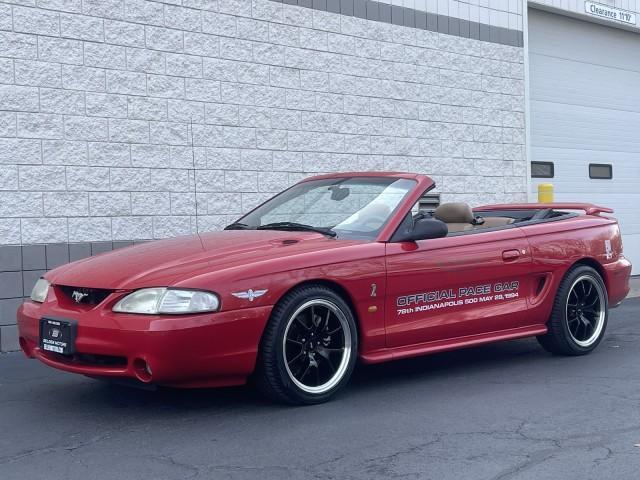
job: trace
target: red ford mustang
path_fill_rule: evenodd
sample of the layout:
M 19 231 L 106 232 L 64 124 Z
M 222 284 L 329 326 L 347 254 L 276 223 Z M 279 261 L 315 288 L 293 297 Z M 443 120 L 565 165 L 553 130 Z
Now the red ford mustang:
M 612 210 L 588 204 L 518 204 L 485 206 L 473 209 L 462 203 L 444 203 L 434 211 L 420 210 L 420 198 L 435 185 L 428 176 L 402 173 L 348 173 L 310 177 L 279 194 L 221 231 L 142 244 L 71 263 L 44 274 L 18 313 L 20 343 L 25 354 L 56 368 L 93 377 L 184 387 L 205 387 L 244 384 L 250 377 L 269 397 L 292 403 L 317 403 L 329 399 L 348 382 L 357 359 L 373 363 L 508 339 L 536 336 L 544 348 L 556 354 L 581 355 L 594 350 L 604 335 L 609 307 L 618 305 L 627 295 L 631 264 L 624 258 L 617 220 L 601 215 Z

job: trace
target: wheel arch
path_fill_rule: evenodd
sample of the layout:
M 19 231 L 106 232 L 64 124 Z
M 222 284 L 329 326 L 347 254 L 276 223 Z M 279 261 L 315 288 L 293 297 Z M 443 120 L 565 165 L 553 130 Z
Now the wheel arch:
M 346 288 L 337 281 L 319 278 L 314 279 L 308 279 L 295 284 L 282 293 L 275 304 L 276 305 L 290 293 L 295 290 L 302 287 L 314 285 L 318 285 L 323 286 L 331 290 L 342 298 L 347 304 L 353 316 L 357 330 L 359 343 L 361 340 L 362 330 L 359 316 L 352 296 Z M 269 317 L 270 319 L 275 307 L 274 307 Z
M 583 265 L 588 266 L 592 268 L 597 271 L 601 278 L 608 292 L 609 289 L 608 280 L 604 267 L 595 259 L 592 257 L 583 257 L 573 263 L 568 271 L 572 268 L 576 266 Z
M 351 311 L 358 330 L 358 335 L 360 335 L 361 327 L 360 322 L 354 300 L 348 290 L 338 282 L 331 280 L 317 278 L 319 279 L 309 279 L 296 284 L 292 286 L 282 294 L 282 295 L 278 300 L 278 302 L 292 291 L 302 287 L 313 285 L 320 285 L 332 290 L 342 298 L 347 304 Z

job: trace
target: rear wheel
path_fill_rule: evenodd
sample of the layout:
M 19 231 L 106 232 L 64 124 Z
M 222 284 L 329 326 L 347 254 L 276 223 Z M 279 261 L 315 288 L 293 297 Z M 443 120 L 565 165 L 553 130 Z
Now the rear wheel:
M 275 308 L 262 340 L 256 376 L 258 387 L 270 398 L 289 403 L 304 404 L 320 403 L 328 400 L 347 384 L 354 367 L 357 354 L 357 332 L 352 312 L 344 300 L 332 290 L 319 284 L 296 289 L 285 297 Z
M 538 337 L 539 343 L 547 350 L 555 354 L 570 355 L 584 355 L 595 349 L 602 339 L 606 328 L 608 317 L 608 304 L 606 288 L 602 279 L 597 271 L 587 265 L 579 265 L 570 270 L 562 281 L 558 290 L 549 322 L 547 334 Z

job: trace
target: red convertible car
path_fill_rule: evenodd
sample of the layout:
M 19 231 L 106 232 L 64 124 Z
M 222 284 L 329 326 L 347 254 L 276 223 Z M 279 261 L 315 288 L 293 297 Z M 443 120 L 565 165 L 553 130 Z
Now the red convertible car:
M 554 354 L 579 355 L 591 352 L 604 336 L 609 308 L 618 305 L 627 295 L 631 264 L 623 255 L 621 237 L 617 221 L 603 214 L 612 210 L 585 203 L 485 205 L 474 209 L 463 203 L 444 203 L 433 211 L 421 211 L 420 200 L 435 184 L 428 176 L 412 173 L 336 173 L 308 178 L 282 192 L 221 231 L 140 244 L 71 263 L 47 272 L 36 284 L 30 298 L 18 311 L 20 344 L 25 354 L 55 368 L 88 376 L 179 387 L 211 387 L 243 384 L 251 378 L 267 396 L 290 403 L 316 403 L 328 400 L 349 382 L 356 360 L 373 363 L 534 335 L 543 347 Z

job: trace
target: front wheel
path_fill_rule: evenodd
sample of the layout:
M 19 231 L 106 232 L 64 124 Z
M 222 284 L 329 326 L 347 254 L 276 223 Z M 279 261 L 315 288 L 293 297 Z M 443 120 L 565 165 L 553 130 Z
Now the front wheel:
M 571 269 L 565 276 L 559 286 L 551 316 L 549 321 L 547 334 L 538 337 L 538 341 L 546 350 L 556 354 L 567 355 L 583 355 L 593 351 L 603 338 L 608 318 L 608 301 L 606 287 L 599 273 L 591 267 L 584 265 L 580 265 Z
M 320 285 L 311 285 L 294 290 L 279 302 L 273 312 L 262 339 L 256 375 L 258 387 L 271 398 L 293 404 L 312 404 L 327 401 L 346 385 L 354 368 L 357 355 L 357 332 L 354 318 L 350 308 L 342 298 L 332 290 Z

